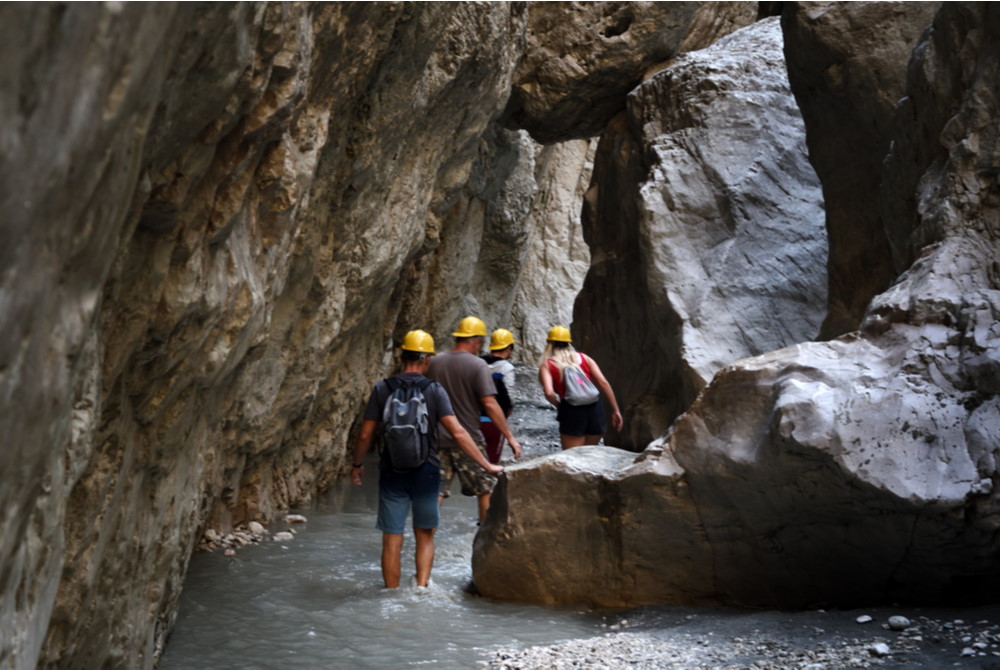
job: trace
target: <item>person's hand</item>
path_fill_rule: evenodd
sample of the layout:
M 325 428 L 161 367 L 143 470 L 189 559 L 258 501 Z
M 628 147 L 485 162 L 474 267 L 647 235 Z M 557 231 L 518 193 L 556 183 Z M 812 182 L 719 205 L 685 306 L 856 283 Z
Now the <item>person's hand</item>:
M 352 468 L 351 473 L 351 480 L 353 484 L 358 486 L 362 485 L 362 476 L 363 466 L 361 467 Z
M 487 472 L 496 476 L 500 474 L 504 471 L 503 467 L 497 464 L 489 463 L 489 467 L 487 468 Z
M 515 437 L 514 439 L 508 440 L 508 442 L 514 455 L 515 460 L 520 458 L 522 453 L 522 449 L 519 443 Z
M 560 401 L 559 396 L 554 393 L 550 394 L 546 394 L 546 397 L 549 403 L 558 408 Z
M 616 430 L 621 431 L 624 425 L 623 418 L 619 410 L 615 410 L 612 415 L 612 423 Z

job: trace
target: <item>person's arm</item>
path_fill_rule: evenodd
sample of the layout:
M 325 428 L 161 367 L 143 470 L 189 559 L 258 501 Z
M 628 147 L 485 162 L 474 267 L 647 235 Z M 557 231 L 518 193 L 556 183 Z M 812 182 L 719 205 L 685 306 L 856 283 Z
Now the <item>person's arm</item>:
M 613 391 L 610 384 L 605 377 L 596 362 L 589 356 L 582 354 L 587 360 L 593 379 L 607 399 L 612 410 L 612 424 L 619 432 L 623 426 L 623 418 L 621 414 Z
M 351 474 L 351 482 L 356 485 L 361 485 L 362 481 L 361 476 L 363 468 L 363 460 L 370 448 L 375 429 L 378 422 L 370 419 L 364 419 L 359 432 L 353 454 L 353 458 Z
M 521 456 L 521 446 L 510 429 L 503 412 L 493 395 L 480 397 L 480 402 L 486 414 L 507 440 L 516 460 Z
M 488 472 L 495 475 L 499 474 L 503 471 L 503 467 L 489 462 L 474 442 L 469 434 L 461 425 L 455 415 L 451 414 L 450 415 L 442 416 L 439 421 L 451 435 L 461 450 L 471 458 L 479 465 Z
M 502 369 L 503 380 L 508 391 L 512 391 L 514 389 L 516 382 L 516 371 L 514 366 L 508 360 Z
M 547 363 L 543 362 L 539 368 L 539 380 L 545 396 L 550 403 L 558 408 L 560 400 L 554 389 L 551 372 Z

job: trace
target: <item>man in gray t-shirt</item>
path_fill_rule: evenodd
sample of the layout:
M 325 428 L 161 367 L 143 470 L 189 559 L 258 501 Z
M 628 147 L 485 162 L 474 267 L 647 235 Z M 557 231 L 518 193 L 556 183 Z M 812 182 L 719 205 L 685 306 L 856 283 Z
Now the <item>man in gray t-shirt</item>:
M 480 429 L 480 417 L 484 414 L 490 418 L 508 441 L 516 458 L 520 456 L 521 446 L 513 435 L 495 398 L 496 390 L 489 365 L 478 356 L 486 336 L 486 326 L 479 318 L 469 316 L 462 320 L 457 331 L 452 334 L 455 339 L 454 349 L 431 358 L 427 376 L 441 384 L 448 393 L 458 421 L 485 455 L 485 441 Z M 479 521 L 484 520 L 496 479 L 460 450 L 447 431 L 438 430 L 439 455 L 441 462 L 441 498 L 448 497 L 452 479 L 457 475 L 464 495 L 478 497 Z

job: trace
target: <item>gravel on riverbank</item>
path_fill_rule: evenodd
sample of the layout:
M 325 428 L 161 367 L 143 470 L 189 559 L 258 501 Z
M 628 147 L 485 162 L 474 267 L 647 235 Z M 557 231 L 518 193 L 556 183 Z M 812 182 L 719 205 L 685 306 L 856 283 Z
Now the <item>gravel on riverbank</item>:
M 1000 625 L 995 624 L 996 617 L 969 622 L 963 619 L 942 619 L 920 615 L 911 618 L 883 613 L 881 618 L 820 611 L 792 613 L 761 612 L 719 617 L 718 611 L 704 616 L 690 614 L 681 622 L 648 607 L 635 624 L 626 619 L 609 627 L 608 635 L 522 649 L 506 648 L 495 650 L 493 658 L 481 664 L 490 670 L 609 670 L 627 667 L 636 670 L 670 669 L 685 670 L 828 670 L 850 668 L 907 668 L 1000 668 Z M 634 624 L 637 630 L 625 630 Z

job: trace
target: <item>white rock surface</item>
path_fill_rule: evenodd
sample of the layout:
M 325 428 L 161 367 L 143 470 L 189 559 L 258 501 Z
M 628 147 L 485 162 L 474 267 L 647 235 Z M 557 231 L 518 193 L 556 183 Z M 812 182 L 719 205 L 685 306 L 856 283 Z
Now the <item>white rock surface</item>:
M 705 50 L 680 55 L 631 94 L 626 117 L 618 119 L 603 137 L 583 219 L 589 243 L 598 250 L 574 311 L 574 327 L 583 350 L 593 355 L 607 374 L 625 411 L 626 431 L 609 437 L 609 443 L 637 450 L 661 434 L 725 364 L 816 337 L 826 311 L 826 236 L 820 185 L 806 154 L 805 129 L 785 74 L 780 23 L 774 17 L 738 31 Z

